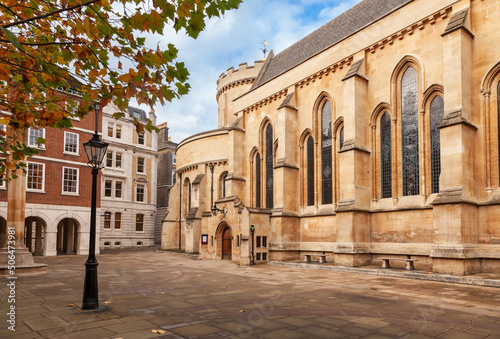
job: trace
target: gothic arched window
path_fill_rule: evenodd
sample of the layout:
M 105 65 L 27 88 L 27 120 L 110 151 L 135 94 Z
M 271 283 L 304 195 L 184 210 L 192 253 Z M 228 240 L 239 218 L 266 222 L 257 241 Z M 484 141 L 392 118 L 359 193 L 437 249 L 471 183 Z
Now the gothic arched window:
M 381 174 L 381 190 L 382 198 L 388 198 L 392 197 L 392 153 L 391 122 L 391 118 L 388 112 L 385 112 L 382 116 L 380 122 L 380 162 Z
M 322 174 L 322 204 L 332 204 L 332 175 L 333 171 L 332 166 L 332 107 L 330 102 L 326 101 L 322 108 L 322 117 L 321 122 L 322 132 L 321 140 Z
M 344 127 L 342 127 L 339 134 L 339 151 L 343 148 L 344 142 Z
M 440 151 L 440 132 L 438 128 L 442 121 L 444 113 L 444 99 L 440 96 L 436 96 L 432 101 L 430 107 L 430 118 L 431 124 L 430 128 L 431 146 L 431 167 L 432 193 L 439 193 L 439 178 L 441 170 Z
M 266 143 L 266 157 L 265 161 L 266 165 L 266 208 L 273 208 L 273 129 L 270 123 L 266 129 L 265 135 Z
M 310 206 L 314 205 L 314 141 L 311 135 L 307 141 L 307 205 Z
M 419 160 L 418 137 L 418 75 L 416 70 L 412 67 L 408 67 L 403 76 L 401 82 L 401 107 L 402 151 L 403 192 L 403 196 L 419 195 Z
M 259 153 L 258 152 L 255 156 L 255 197 L 256 207 L 259 208 L 261 207 L 261 158 Z

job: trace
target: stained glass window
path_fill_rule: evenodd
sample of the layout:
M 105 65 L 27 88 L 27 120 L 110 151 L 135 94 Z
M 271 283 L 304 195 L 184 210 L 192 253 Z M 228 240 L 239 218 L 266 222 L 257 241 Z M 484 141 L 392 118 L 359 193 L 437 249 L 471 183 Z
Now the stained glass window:
M 314 205 L 314 141 L 312 137 L 309 137 L 307 141 L 307 205 L 310 206 Z
M 322 173 L 322 204 L 332 204 L 332 175 L 333 171 L 332 166 L 332 107 L 330 102 L 326 101 L 322 108 L 322 135 L 321 139 Z
M 391 130 L 391 118 L 388 112 L 385 112 L 381 118 L 380 125 L 380 150 L 381 158 L 380 156 L 381 164 L 381 188 L 382 198 L 388 198 L 392 197 L 392 155 L 391 151 L 392 147 Z
M 273 208 L 273 130 L 271 124 L 268 124 L 266 131 L 266 208 Z
M 440 151 L 440 131 L 438 128 L 442 121 L 444 112 L 444 101 L 441 96 L 437 96 L 431 101 L 430 112 L 430 118 L 431 124 L 430 128 L 431 146 L 431 169 L 432 189 L 432 193 L 439 193 L 439 178 L 441 170 Z
M 418 137 L 418 75 L 416 70 L 409 66 L 402 77 L 401 86 L 401 114 L 402 136 L 402 160 L 403 182 L 403 196 L 419 195 L 419 160 Z
M 258 152 L 255 157 L 255 186 L 256 184 L 255 190 L 256 198 L 255 196 L 256 202 L 256 207 L 259 208 L 261 207 L 261 160 L 260 155 Z

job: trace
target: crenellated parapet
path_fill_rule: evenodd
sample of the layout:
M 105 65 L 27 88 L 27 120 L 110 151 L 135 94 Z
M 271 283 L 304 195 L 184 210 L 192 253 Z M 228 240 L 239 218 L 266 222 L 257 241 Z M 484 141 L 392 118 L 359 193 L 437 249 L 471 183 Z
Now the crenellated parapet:
M 254 65 L 249 66 L 245 63 L 240 64 L 236 70 L 234 67 L 229 68 L 225 73 L 222 73 L 217 81 L 217 91 L 216 100 L 218 101 L 220 96 L 224 93 L 231 89 L 242 86 L 247 85 L 249 89 L 251 85 L 252 85 L 264 64 L 264 62 L 260 60 L 254 61 Z

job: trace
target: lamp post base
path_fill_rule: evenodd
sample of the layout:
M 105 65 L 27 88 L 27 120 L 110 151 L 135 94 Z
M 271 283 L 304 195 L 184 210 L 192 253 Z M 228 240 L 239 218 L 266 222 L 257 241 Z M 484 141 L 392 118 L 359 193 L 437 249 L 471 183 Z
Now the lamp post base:
M 86 267 L 84 285 L 84 291 L 82 303 L 82 310 L 93 310 L 99 308 L 98 289 L 98 285 L 97 268 L 98 264 L 97 261 L 91 262 L 87 261 L 85 264 Z

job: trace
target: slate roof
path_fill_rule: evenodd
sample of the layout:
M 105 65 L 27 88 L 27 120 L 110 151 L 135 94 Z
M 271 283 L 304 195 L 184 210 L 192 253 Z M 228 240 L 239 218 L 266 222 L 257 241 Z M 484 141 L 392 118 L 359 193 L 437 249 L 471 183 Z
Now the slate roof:
M 409 3 L 414 0 L 364 0 L 312 33 L 278 54 L 272 57 L 258 82 L 254 87 L 258 87 L 267 82 L 291 69 L 326 49 L 336 44 L 367 26 L 377 21 Z
M 134 116 L 140 121 L 147 121 L 147 116 L 145 111 L 139 108 L 138 108 L 130 106 L 128 108 L 128 113 L 132 116 L 136 115 Z

